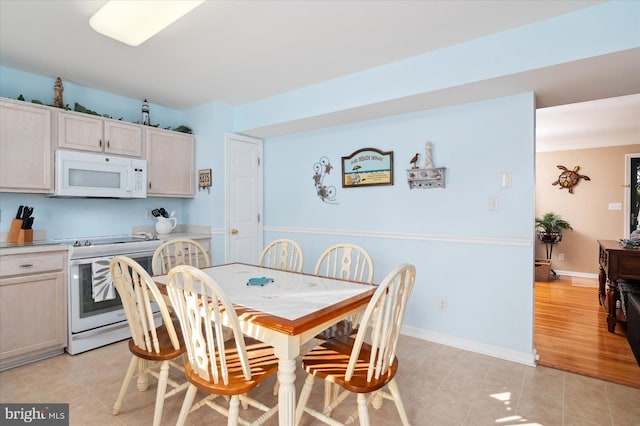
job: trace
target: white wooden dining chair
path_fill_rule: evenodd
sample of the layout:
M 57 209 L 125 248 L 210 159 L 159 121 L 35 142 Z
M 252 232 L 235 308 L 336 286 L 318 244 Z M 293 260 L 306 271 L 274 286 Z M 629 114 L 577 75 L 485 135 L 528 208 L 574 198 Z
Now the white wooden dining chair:
M 177 422 L 177 426 L 184 425 L 188 414 L 206 405 L 218 412 L 228 416 L 228 425 L 245 424 L 250 423 L 239 417 L 239 402 L 250 405 L 264 412 L 252 425 L 262 424 L 277 412 L 277 404 L 270 408 L 246 394 L 278 370 L 278 361 L 274 354 L 273 348 L 261 342 L 247 338 L 243 335 L 237 315 L 231 302 L 217 283 L 203 271 L 187 265 L 182 265 L 172 268 L 167 278 L 167 288 L 170 300 L 179 321 L 187 349 L 187 361 L 185 365 L 185 372 L 189 385 Z M 229 340 L 221 339 L 223 324 L 233 331 L 233 338 Z M 206 392 L 208 396 L 193 404 L 198 390 Z M 216 401 L 221 395 L 230 397 L 227 410 L 222 401 Z
M 314 274 L 336 278 L 364 282 L 371 284 L 373 282 L 374 270 L 372 259 L 365 249 L 360 246 L 349 243 L 340 243 L 328 247 L 319 257 L 314 270 Z M 327 340 L 338 337 L 345 336 L 355 333 L 357 326 L 359 315 L 355 315 L 350 318 L 341 321 L 320 333 L 315 338 L 322 340 Z M 330 401 L 337 396 L 338 388 L 327 382 L 325 388 L 325 405 L 329 405 Z
M 190 265 L 199 268 L 209 267 L 211 264 L 209 255 L 204 247 L 196 241 L 189 239 L 173 239 L 163 243 L 156 249 L 152 258 L 152 267 L 153 275 L 166 275 L 172 267 L 179 265 Z
M 358 245 L 347 243 L 341 243 L 330 246 L 319 257 L 314 270 L 314 274 L 330 277 L 348 280 L 372 283 L 374 274 L 373 263 L 370 256 L 365 249 Z
M 314 270 L 314 274 L 335 278 L 363 282 L 371 284 L 373 282 L 374 270 L 372 259 L 365 249 L 358 245 L 347 243 L 342 243 L 329 246 L 320 256 L 317 262 Z M 342 321 L 321 333 L 315 337 L 324 340 L 351 334 L 353 330 L 357 325 L 357 317 Z
M 408 426 L 409 423 L 395 379 L 399 364 L 396 354 L 396 349 L 407 302 L 415 282 L 415 266 L 408 264 L 402 264 L 389 273 L 378 287 L 363 314 L 356 337 L 347 336 L 326 341 L 303 356 L 302 364 L 308 375 L 302 390 L 296 410 L 296 426 L 300 423 L 303 414 L 307 413 L 325 423 L 335 425 L 344 424 L 331 417 L 332 412 L 351 393 L 357 393 L 357 409 L 349 417 L 345 423 L 350 424 L 359 416 L 361 426 L 370 425 L 367 406 L 377 396 L 394 401 L 402 424 Z M 316 377 L 339 386 L 344 390 L 321 411 L 308 407 L 309 397 Z
M 278 239 L 273 241 L 265 247 L 260 256 L 258 264 L 260 265 L 277 269 L 295 272 L 302 272 L 304 261 L 303 251 L 295 241 L 287 239 Z
M 113 415 L 118 415 L 131 380 L 138 370 L 137 387 L 141 392 L 148 388 L 148 374 L 158 379 L 153 424 L 157 426 L 161 424 L 162 411 L 165 399 L 185 390 L 188 384 L 185 380 L 179 383 L 169 377 L 169 369 L 172 367 L 184 372 L 183 366 L 175 361 L 187 352 L 177 322 L 175 326 L 163 297 L 149 274 L 134 260 L 125 256 L 115 256 L 110 262 L 110 271 L 113 282 L 120 297 L 132 336 L 128 343 L 132 357 L 116 401 L 112 410 Z M 157 304 L 164 324 L 156 327 L 153 310 Z M 167 385 L 172 389 L 167 393 Z

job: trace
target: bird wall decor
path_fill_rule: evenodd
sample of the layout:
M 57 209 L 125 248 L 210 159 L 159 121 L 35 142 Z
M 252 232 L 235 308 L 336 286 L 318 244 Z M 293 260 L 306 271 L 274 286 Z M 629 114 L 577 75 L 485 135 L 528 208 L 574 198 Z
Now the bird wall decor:
M 412 164 L 412 168 L 415 169 L 419 168 L 418 167 L 417 164 L 419 157 L 419 153 L 416 153 L 412 158 L 410 161 L 410 164 Z

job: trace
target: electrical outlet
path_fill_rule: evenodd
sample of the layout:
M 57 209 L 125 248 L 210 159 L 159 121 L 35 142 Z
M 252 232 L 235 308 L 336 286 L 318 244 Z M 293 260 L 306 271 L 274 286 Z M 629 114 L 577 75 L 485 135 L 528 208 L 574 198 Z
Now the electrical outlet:
M 439 302 L 439 311 L 443 312 L 447 311 L 447 303 L 446 299 L 441 299 Z
M 622 203 L 609 203 L 608 205 L 608 209 L 611 210 L 622 210 Z
M 559 253 L 558 258 L 558 260 L 562 260 L 561 261 L 565 259 L 565 254 L 563 253 Z
M 148 209 L 146 210 L 145 211 L 145 219 L 149 219 L 153 217 L 152 215 L 152 211 Z

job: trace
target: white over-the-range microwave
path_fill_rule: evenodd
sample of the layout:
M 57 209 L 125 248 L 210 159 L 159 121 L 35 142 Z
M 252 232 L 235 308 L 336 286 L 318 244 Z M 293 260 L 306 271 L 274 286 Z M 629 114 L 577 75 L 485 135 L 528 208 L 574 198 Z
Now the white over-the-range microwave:
M 53 196 L 64 197 L 134 198 L 146 198 L 147 164 L 146 160 L 137 159 L 107 155 L 63 150 L 55 150 L 55 188 Z

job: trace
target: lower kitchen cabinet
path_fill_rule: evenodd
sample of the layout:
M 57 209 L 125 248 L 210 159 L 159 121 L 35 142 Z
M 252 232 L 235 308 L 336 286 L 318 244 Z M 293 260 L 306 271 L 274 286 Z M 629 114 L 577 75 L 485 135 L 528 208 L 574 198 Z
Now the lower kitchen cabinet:
M 67 250 L 22 254 L 0 255 L 0 370 L 3 370 L 62 353 L 67 344 Z
M 148 183 L 147 196 L 152 197 L 180 197 L 191 198 L 195 197 L 195 138 L 188 134 L 153 128 L 145 129 L 146 157 L 148 164 Z

